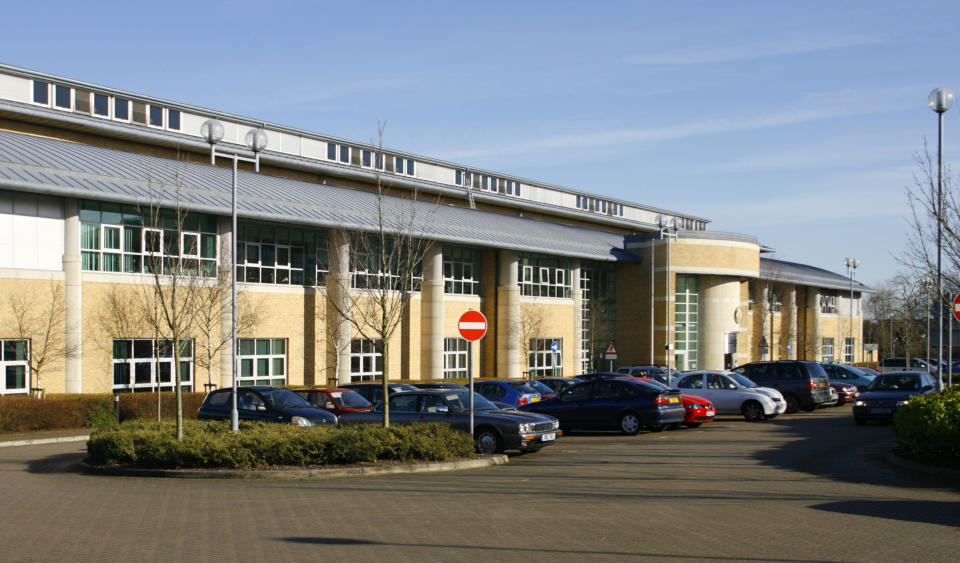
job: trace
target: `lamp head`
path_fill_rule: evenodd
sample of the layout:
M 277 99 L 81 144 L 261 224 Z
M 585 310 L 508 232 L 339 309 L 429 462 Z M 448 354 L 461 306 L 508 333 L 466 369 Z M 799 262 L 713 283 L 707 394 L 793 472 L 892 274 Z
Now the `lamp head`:
M 268 146 L 268 135 L 261 129 L 250 129 L 245 136 L 245 141 L 248 147 L 255 153 L 260 153 Z
M 941 114 L 949 110 L 954 101 L 954 94 L 950 89 L 942 87 L 932 90 L 928 97 L 928 104 L 929 108 L 939 114 Z
M 207 119 L 201 126 L 200 134 L 210 145 L 214 145 L 224 138 L 224 127 L 222 123 L 215 119 Z

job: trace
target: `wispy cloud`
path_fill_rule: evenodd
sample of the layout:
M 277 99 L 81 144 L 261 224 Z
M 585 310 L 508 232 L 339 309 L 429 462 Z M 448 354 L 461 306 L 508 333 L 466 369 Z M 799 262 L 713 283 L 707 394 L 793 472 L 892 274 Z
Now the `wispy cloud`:
M 850 36 L 827 38 L 813 38 L 807 37 L 761 41 L 738 45 L 712 47 L 708 49 L 693 49 L 630 54 L 623 57 L 623 61 L 628 64 L 645 65 L 682 65 L 717 64 L 781 56 L 802 54 L 877 44 L 881 42 L 878 38 L 865 35 L 850 35 Z

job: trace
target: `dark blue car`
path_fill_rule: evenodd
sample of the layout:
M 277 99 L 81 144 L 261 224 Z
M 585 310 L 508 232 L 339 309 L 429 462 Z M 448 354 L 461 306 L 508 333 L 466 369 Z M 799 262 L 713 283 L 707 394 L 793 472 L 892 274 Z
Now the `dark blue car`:
M 882 421 L 891 421 L 898 407 L 908 404 L 912 397 L 937 392 L 936 377 L 926 372 L 892 372 L 878 375 L 862 394 L 854 404 L 853 411 L 855 422 L 861 425 L 871 420 Z
M 327 424 L 336 426 L 338 422 L 337 416 L 323 409 L 316 408 L 294 392 L 286 388 L 266 386 L 239 387 L 237 397 L 238 420 L 260 421 L 296 424 L 300 426 L 310 426 Z M 230 420 L 232 408 L 232 387 L 213 391 L 207 395 L 198 412 L 198 420 Z
M 529 386 L 525 380 L 487 380 L 474 383 L 474 391 L 488 400 L 509 405 L 513 407 L 517 407 L 541 401 L 541 394 Z
M 643 427 L 660 428 L 668 424 L 678 424 L 683 422 L 685 413 L 681 400 L 681 393 L 675 389 L 665 389 L 643 381 L 611 378 L 599 378 L 576 385 L 553 399 L 523 406 L 521 410 L 550 415 L 559 419 L 561 428 L 600 429 L 617 429 L 628 435 L 636 434 Z

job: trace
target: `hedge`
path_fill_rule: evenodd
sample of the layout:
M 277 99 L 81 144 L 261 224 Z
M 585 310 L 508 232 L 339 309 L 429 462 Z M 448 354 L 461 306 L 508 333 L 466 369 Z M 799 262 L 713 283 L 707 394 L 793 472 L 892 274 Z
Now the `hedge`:
M 116 423 L 114 396 L 107 394 L 57 394 L 43 399 L 27 396 L 16 395 L 0 396 L 0 433 L 28 432 L 33 431 L 90 428 Z M 120 394 L 120 420 L 147 419 L 157 420 L 157 395 L 153 393 Z M 197 411 L 205 398 L 205 393 L 182 393 L 184 419 L 195 419 Z M 175 419 L 176 402 L 174 393 L 161 393 L 161 416 Z
M 960 468 L 960 386 L 954 386 L 941 392 L 912 398 L 908 404 L 900 407 L 895 411 L 894 429 L 900 443 L 902 453 L 917 459 Z
M 281 467 L 305 467 L 350 464 L 367 462 L 416 460 L 443 461 L 468 457 L 474 452 L 470 436 L 441 423 L 401 425 L 386 428 L 376 425 L 355 425 L 340 429 L 328 426 L 300 427 L 295 425 L 257 422 L 240 422 L 240 432 L 231 432 L 227 421 L 184 421 L 184 441 L 175 440 L 174 421 L 165 419 L 161 423 L 139 420 L 94 431 L 88 443 L 88 463 L 93 465 L 175 469 L 180 468 L 226 468 L 243 469 Z

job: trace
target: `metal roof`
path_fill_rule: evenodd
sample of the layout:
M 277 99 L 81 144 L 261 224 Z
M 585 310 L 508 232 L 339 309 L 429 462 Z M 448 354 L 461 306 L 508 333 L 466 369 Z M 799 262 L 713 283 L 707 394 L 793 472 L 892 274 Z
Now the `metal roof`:
M 768 280 L 781 281 L 822 288 L 842 290 L 850 290 L 851 286 L 850 278 L 830 271 L 808 265 L 760 257 L 760 278 Z M 854 280 L 852 285 L 854 292 L 871 293 L 872 289 L 865 285 Z
M 178 195 L 185 207 L 200 212 L 229 216 L 231 209 L 232 174 L 231 169 L 4 131 L 0 131 L 0 188 L 44 194 L 101 200 L 130 204 L 175 204 Z M 425 197 L 421 199 L 387 195 L 383 200 L 386 229 L 395 232 L 407 228 L 425 238 L 450 243 L 533 252 L 596 260 L 617 261 L 624 239 L 621 234 L 448 205 L 440 205 Z M 369 231 L 378 229 L 377 193 L 331 185 L 240 171 L 238 178 L 238 216 L 242 218 L 328 228 Z

